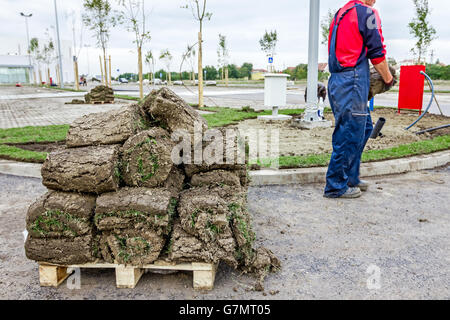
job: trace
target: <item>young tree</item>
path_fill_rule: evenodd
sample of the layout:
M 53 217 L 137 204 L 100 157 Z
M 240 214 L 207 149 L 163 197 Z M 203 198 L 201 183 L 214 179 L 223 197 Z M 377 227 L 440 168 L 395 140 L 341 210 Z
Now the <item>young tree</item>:
M 184 55 L 185 58 L 188 62 L 191 68 L 191 75 L 192 83 L 194 86 L 195 82 L 195 71 L 196 57 L 196 53 L 195 48 L 196 47 L 187 45 L 187 49 Z
M 78 58 L 80 53 L 83 46 L 83 24 L 79 22 L 79 18 L 74 10 L 69 13 L 65 14 L 66 19 L 71 21 L 72 32 L 73 42 L 73 54 L 74 74 L 75 86 L 76 90 L 79 90 L 79 81 Z M 80 40 L 77 44 L 77 37 Z M 79 26 L 79 29 L 76 27 Z
M 39 46 L 39 42 L 38 38 L 32 38 L 30 41 L 29 48 L 30 54 L 32 58 L 33 61 L 33 65 L 37 64 L 38 66 L 38 71 L 40 78 L 39 86 L 40 85 L 42 84 L 42 77 L 40 67 L 41 58 L 42 58 Z M 35 83 L 37 82 L 36 73 L 35 71 L 34 74 Z
M 47 40 L 45 44 L 43 46 L 41 53 L 41 59 L 45 64 L 47 67 L 47 83 L 49 86 L 50 82 L 50 66 L 52 62 L 56 59 L 55 54 L 55 47 L 52 39 L 49 33 L 49 32 L 48 28 L 45 33 Z
M 104 84 L 107 85 L 108 84 L 107 67 L 107 62 L 106 64 L 107 57 L 106 53 L 110 34 L 110 29 L 116 25 L 117 21 L 116 17 L 112 15 L 111 6 L 108 0 L 84 0 L 83 6 L 86 12 L 83 15 L 83 21 L 86 26 L 90 28 L 90 30 L 94 31 L 97 42 L 97 46 L 102 49 L 103 53 L 104 70 L 105 72 L 104 80 Z
M 159 59 L 162 60 L 165 65 L 166 65 L 168 78 L 168 80 L 167 78 L 169 86 L 171 83 L 171 71 L 170 69 L 173 58 L 173 57 L 167 48 L 166 50 L 161 51 Z
M 219 42 L 217 51 L 219 68 L 221 69 L 221 79 L 227 78 L 228 72 L 224 70 L 227 68 L 228 60 L 228 51 L 227 47 L 226 36 L 219 34 Z
M 265 52 L 268 57 L 273 57 L 275 54 L 275 49 L 277 44 L 278 38 L 277 31 L 275 30 L 269 32 L 266 30 L 264 35 L 263 36 L 259 41 L 260 46 L 262 51 Z M 269 72 L 273 72 L 275 68 L 274 69 L 273 63 L 269 68 Z
M 122 6 L 123 10 L 119 13 L 118 18 L 120 23 L 124 23 L 126 27 L 129 32 L 133 32 L 135 36 L 135 40 L 133 41 L 136 45 L 138 54 L 138 70 L 139 78 L 140 98 L 143 99 L 143 78 L 142 55 L 142 47 L 145 42 L 149 42 L 151 39 L 150 32 L 146 30 L 146 14 L 144 6 L 144 0 L 118 0 L 118 3 Z
M 151 50 L 150 50 L 146 53 L 145 57 L 145 61 L 148 66 L 150 71 L 149 74 L 149 78 L 148 76 L 149 81 L 153 79 L 154 69 L 155 64 L 155 60 L 153 54 Z M 152 75 L 152 77 L 150 77 L 150 72 Z
M 203 71 L 202 60 L 203 56 L 202 45 L 202 39 L 203 25 L 204 19 L 211 20 L 212 13 L 206 11 L 206 0 L 187 0 L 190 2 L 182 8 L 188 8 L 190 7 L 195 20 L 199 21 L 198 44 L 198 79 L 199 101 L 199 107 L 204 107 L 203 96 Z
M 417 59 L 418 63 L 422 63 L 422 59 L 424 59 L 432 41 L 436 38 L 436 31 L 433 27 L 428 20 L 430 12 L 428 0 L 413 0 L 415 7 L 416 15 L 408 25 L 411 34 L 416 38 L 416 42 L 415 47 L 412 48 L 411 51 Z
M 326 16 L 322 19 L 320 27 L 321 27 L 321 33 L 322 39 L 321 44 L 325 45 L 326 44 L 328 43 L 329 36 L 331 23 L 334 18 L 335 14 L 335 10 L 332 10 L 330 8 Z

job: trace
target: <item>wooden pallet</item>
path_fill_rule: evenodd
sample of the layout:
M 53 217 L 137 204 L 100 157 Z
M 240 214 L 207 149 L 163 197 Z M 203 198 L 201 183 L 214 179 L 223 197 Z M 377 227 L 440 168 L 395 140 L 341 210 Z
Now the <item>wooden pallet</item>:
M 163 261 L 156 261 L 155 263 L 138 267 L 115 264 L 103 263 L 91 263 L 76 265 L 56 265 L 43 262 L 39 263 L 39 268 L 40 286 L 46 286 L 57 287 L 71 274 L 67 272 L 68 268 L 114 268 L 116 276 L 116 284 L 117 288 L 134 288 L 143 274 L 145 269 L 158 270 L 193 271 L 193 286 L 195 290 L 212 290 L 214 286 L 215 275 L 217 268 L 217 264 L 207 263 L 196 263 L 198 262 L 174 264 Z
M 91 104 L 114 104 L 114 101 L 105 101 L 97 100 L 99 101 L 95 100 L 91 100 L 90 103 Z

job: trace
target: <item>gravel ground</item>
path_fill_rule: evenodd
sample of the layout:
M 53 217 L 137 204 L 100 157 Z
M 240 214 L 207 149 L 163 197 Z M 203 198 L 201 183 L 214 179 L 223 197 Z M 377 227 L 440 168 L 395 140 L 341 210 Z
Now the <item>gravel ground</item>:
M 65 282 L 58 288 L 40 288 L 38 279 L 37 264 L 26 259 L 23 247 L 26 209 L 33 200 L 46 191 L 39 179 L 0 175 L 0 299 L 246 299 L 450 299 L 450 223 L 449 202 L 450 167 L 434 170 L 401 175 L 372 178 L 371 190 L 361 198 L 354 200 L 335 200 L 322 198 L 322 184 L 254 187 L 249 189 L 249 201 L 258 242 L 273 250 L 282 261 L 282 271 L 267 278 L 264 293 L 252 291 L 253 278 L 236 272 L 223 265 L 219 267 L 214 290 L 206 293 L 197 292 L 192 289 L 192 277 L 190 273 L 180 273 L 167 275 L 145 274 L 135 289 L 115 289 L 114 270 L 100 270 L 86 269 L 81 271 L 81 289 L 69 289 Z

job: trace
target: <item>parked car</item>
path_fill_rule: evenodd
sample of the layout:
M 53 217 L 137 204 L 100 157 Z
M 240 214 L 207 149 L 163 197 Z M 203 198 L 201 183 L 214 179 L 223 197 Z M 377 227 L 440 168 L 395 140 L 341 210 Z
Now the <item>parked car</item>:
M 156 78 L 151 82 L 155 85 L 167 85 L 167 81 L 162 81 L 161 79 L 157 78 Z
M 183 85 L 183 81 L 179 80 L 177 80 L 173 82 L 173 85 Z
M 217 84 L 217 82 L 215 81 L 208 80 L 210 81 L 204 81 L 204 85 L 207 86 L 216 86 Z M 197 87 L 198 83 L 198 80 L 195 80 L 195 84 Z
M 119 78 L 118 81 L 119 79 L 119 83 L 128 83 L 129 81 L 125 78 Z

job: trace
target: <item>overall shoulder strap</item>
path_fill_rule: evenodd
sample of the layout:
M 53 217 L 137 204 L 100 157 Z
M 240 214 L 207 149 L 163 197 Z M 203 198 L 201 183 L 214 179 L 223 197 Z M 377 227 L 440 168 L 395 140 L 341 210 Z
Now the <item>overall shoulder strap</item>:
M 354 8 L 359 7 L 357 6 L 361 6 L 362 5 L 358 3 L 354 5 L 348 9 L 343 13 L 339 19 L 340 20 L 336 23 L 339 24 L 340 24 L 341 21 L 348 12 Z

